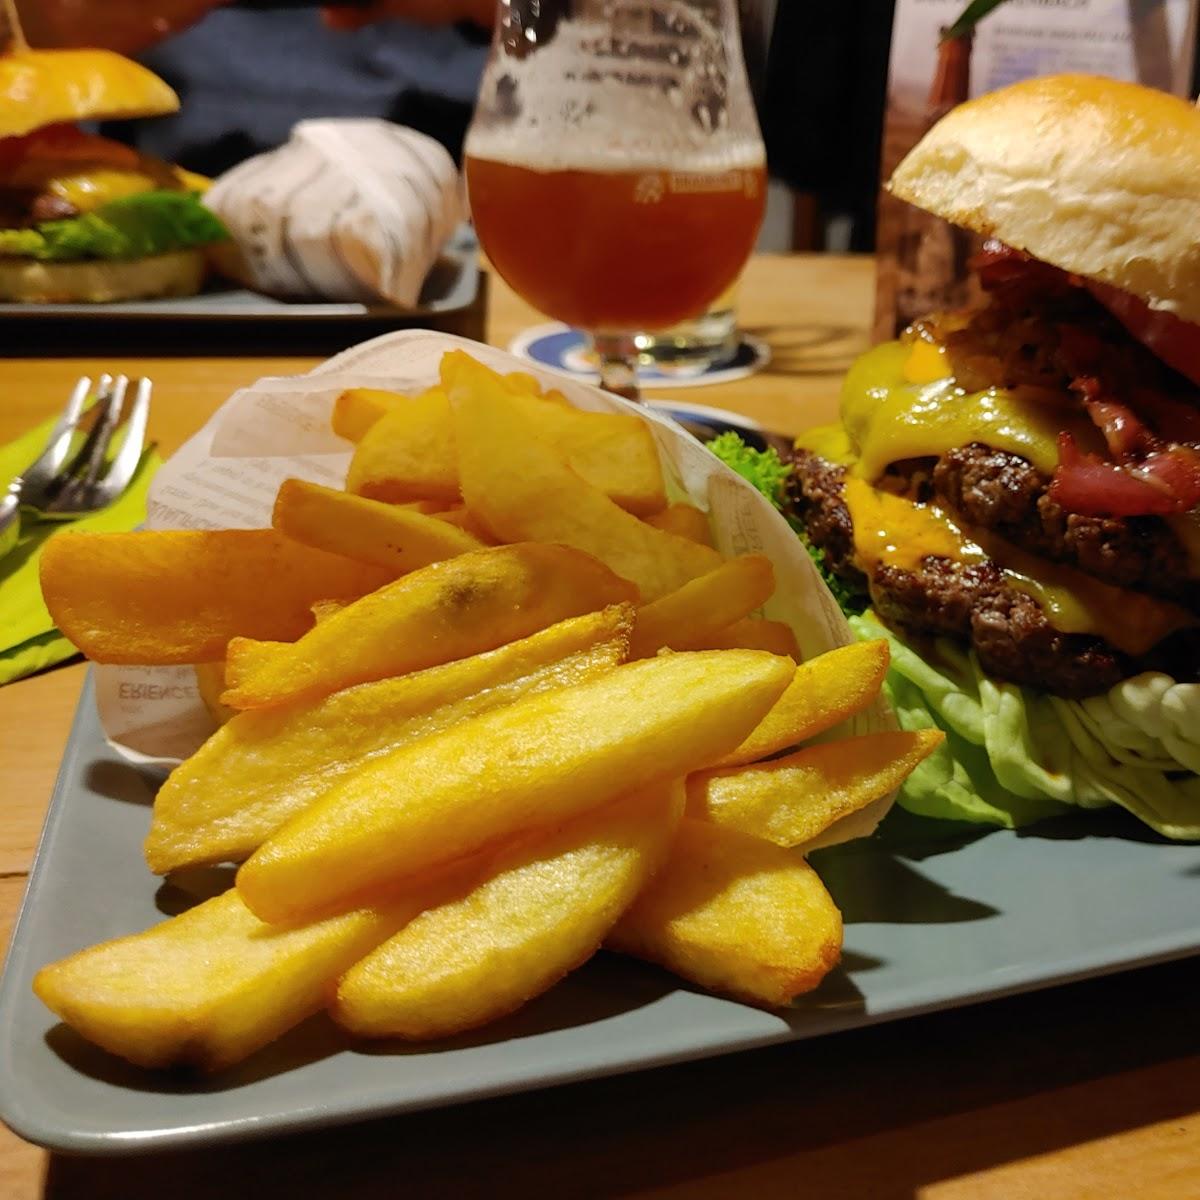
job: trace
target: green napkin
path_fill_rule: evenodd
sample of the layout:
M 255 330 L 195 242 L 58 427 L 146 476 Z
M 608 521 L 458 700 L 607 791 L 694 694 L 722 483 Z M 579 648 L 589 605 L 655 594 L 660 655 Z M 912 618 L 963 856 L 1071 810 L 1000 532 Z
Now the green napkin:
M 0 560 L 0 685 L 61 662 L 75 654 L 75 649 L 55 628 L 41 596 L 38 567 L 41 550 L 47 539 L 62 529 L 105 531 L 131 530 L 145 520 L 147 486 L 162 461 L 152 449 L 143 454 L 132 484 L 115 504 L 101 511 L 65 524 L 32 521 L 23 517 L 22 530 L 18 545 Z M 51 419 L 0 449 L 0 486 L 4 486 L 33 461 L 42 450 L 55 422 Z

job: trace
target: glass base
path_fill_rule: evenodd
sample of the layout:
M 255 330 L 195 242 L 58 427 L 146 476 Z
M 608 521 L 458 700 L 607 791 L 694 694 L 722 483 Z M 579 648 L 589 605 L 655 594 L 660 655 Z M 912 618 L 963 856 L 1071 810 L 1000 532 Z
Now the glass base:
M 658 368 L 669 373 L 683 373 L 691 369 L 697 373 L 730 363 L 738 354 L 740 341 L 735 310 L 730 307 L 708 312 L 698 318 L 659 332 L 643 332 L 633 335 L 640 364 Z

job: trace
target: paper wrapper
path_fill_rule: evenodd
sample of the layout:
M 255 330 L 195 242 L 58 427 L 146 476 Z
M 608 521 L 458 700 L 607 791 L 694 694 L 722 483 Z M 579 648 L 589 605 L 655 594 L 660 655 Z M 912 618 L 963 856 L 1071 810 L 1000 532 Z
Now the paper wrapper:
M 341 487 L 350 459 L 350 445 L 329 431 L 334 399 L 346 388 L 367 386 L 416 393 L 437 381 L 440 358 L 449 349 L 462 348 L 499 371 L 530 371 L 582 410 L 635 413 L 650 425 L 660 452 L 672 499 L 686 499 L 709 512 L 717 547 L 725 557 L 760 551 L 772 559 L 778 585 L 763 614 L 793 627 L 805 660 L 856 640 L 845 619 L 789 525 L 757 491 L 717 460 L 673 421 L 590 386 L 565 379 L 492 348 L 440 333 L 407 330 L 377 338 L 336 356 L 305 376 L 265 379 L 235 394 L 160 471 L 149 489 L 148 528 L 252 528 L 269 526 L 276 489 L 289 476 Z M 96 691 L 101 723 L 114 749 L 136 762 L 170 767 L 195 750 L 214 727 L 198 696 L 191 667 L 97 667 Z M 890 797 L 840 821 L 815 844 L 830 844 L 870 834 L 890 806 Z M 896 728 L 890 709 L 881 701 L 824 738 Z
M 384 300 L 405 308 L 415 308 L 427 273 L 466 214 L 461 183 L 454 160 L 440 144 L 422 133 L 378 119 L 328 119 L 299 122 L 286 145 L 246 161 L 219 178 L 205 195 L 204 203 L 222 219 L 232 236 L 237 253 L 221 265 L 249 288 L 285 298 L 368 302 Z

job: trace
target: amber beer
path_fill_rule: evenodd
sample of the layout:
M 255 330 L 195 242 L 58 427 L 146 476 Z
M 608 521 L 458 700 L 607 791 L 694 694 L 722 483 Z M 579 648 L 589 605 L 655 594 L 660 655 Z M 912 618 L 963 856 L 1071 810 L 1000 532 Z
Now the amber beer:
M 588 330 L 622 331 L 663 329 L 701 313 L 736 280 L 751 253 L 764 213 L 766 172 L 763 163 L 708 170 L 657 169 L 538 169 L 468 154 L 466 172 L 472 213 L 482 245 L 496 270 L 518 295 L 551 317 Z

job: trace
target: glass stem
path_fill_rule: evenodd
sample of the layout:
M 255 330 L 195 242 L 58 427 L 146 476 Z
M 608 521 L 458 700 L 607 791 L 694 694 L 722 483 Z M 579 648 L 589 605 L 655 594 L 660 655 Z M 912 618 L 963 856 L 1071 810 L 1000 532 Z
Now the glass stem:
M 593 337 L 593 344 L 599 359 L 601 388 L 636 402 L 642 401 L 637 381 L 638 350 L 633 336 L 629 334 L 595 333 Z

